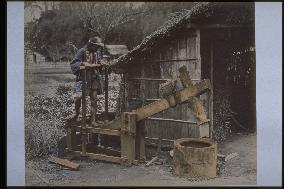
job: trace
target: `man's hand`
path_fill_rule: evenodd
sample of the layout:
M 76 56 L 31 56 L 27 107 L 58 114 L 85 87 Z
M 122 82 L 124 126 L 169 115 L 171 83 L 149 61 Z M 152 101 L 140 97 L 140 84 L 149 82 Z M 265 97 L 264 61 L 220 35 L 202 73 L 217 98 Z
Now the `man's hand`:
M 103 61 L 102 59 L 100 63 L 105 66 L 109 65 L 108 64 L 108 62 L 107 61 L 103 59 Z
M 93 65 L 87 62 L 83 62 L 83 66 L 85 66 L 87 68 L 91 68 L 92 66 Z

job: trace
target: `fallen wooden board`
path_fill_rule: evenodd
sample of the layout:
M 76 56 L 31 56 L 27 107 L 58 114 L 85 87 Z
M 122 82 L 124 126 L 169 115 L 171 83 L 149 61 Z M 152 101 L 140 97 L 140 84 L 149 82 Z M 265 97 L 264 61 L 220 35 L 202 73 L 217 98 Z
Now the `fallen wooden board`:
M 123 162 L 123 158 L 119 157 L 106 155 L 104 154 L 100 154 L 90 153 L 86 152 L 86 156 L 90 158 L 91 159 L 103 161 L 106 161 L 116 163 L 121 163 Z M 70 153 L 76 155 L 74 154 L 79 155 L 81 156 L 81 152 L 79 151 L 70 151 Z
M 75 163 L 68 160 L 54 157 L 51 157 L 47 160 L 49 160 L 49 162 L 55 163 L 60 165 L 74 170 L 78 170 L 80 166 L 80 164 Z

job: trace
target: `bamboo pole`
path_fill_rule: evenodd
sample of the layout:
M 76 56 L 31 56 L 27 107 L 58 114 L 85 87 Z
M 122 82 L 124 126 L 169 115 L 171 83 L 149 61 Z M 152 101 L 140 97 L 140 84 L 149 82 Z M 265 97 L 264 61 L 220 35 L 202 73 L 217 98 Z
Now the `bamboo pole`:
M 82 155 L 85 156 L 86 156 L 86 69 L 82 69 L 84 70 L 81 70 L 82 78 L 82 124 L 81 131 L 82 147 Z
M 105 67 L 105 114 L 104 116 L 105 120 L 108 120 L 108 69 L 109 68 Z
M 214 72 L 213 73 L 214 66 L 213 68 L 214 53 L 213 55 L 214 51 L 213 41 L 211 41 L 210 46 L 210 79 L 211 83 L 210 98 L 209 104 L 210 108 L 210 138 L 212 138 L 213 132 L 213 114 L 214 116 L 213 109 L 213 83 L 214 85 L 213 78 L 214 80 L 213 76 Z

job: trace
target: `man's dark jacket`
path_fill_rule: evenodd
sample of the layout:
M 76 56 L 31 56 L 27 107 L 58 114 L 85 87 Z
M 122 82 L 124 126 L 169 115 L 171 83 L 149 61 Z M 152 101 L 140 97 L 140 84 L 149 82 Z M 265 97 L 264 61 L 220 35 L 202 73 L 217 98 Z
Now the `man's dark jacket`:
M 76 75 L 76 82 L 81 81 L 82 81 L 81 77 L 80 76 L 80 67 L 82 63 L 86 60 L 86 53 L 87 49 L 84 47 L 80 49 L 79 49 L 70 64 L 71 70 L 74 75 Z M 102 88 L 101 78 L 100 77 L 98 72 L 95 72 L 93 75 L 93 76 L 90 83 L 94 81 L 92 80 L 96 80 L 98 84 L 98 86 L 97 91 L 99 95 L 102 94 L 103 89 Z M 100 58 L 96 58 L 95 63 L 96 64 L 100 63 Z M 88 87 L 91 89 L 92 84 Z

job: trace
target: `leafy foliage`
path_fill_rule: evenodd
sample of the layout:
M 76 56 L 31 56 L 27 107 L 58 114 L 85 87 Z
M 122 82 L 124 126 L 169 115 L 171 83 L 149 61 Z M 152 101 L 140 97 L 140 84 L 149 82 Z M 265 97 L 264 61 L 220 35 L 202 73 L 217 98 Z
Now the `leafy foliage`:
M 26 97 L 25 120 L 26 121 L 25 134 L 26 158 L 30 159 L 56 153 L 57 149 L 57 144 L 60 138 L 64 135 L 65 131 L 63 127 L 64 125 L 64 119 L 72 114 L 72 109 L 73 101 L 71 97 L 72 93 L 71 87 L 60 86 L 57 91 L 56 95 L 48 97 L 43 95 L 35 96 L 31 95 Z
M 76 49 L 81 47 L 87 42 L 88 38 L 95 35 L 99 35 L 104 39 L 106 44 L 126 44 L 130 50 L 131 49 L 141 42 L 143 38 L 144 38 L 159 27 L 164 22 L 168 19 L 169 12 L 170 13 L 176 12 L 182 9 L 190 9 L 193 3 L 191 2 L 152 2 L 142 3 L 139 7 L 134 3 L 118 2 L 60 2 L 57 7 L 49 10 L 45 9 L 40 18 L 34 22 L 26 24 L 25 31 L 25 44 L 33 50 L 42 54 L 53 61 L 57 61 L 63 57 L 73 58 L 73 55 Z M 32 6 L 28 4 L 25 6 Z

